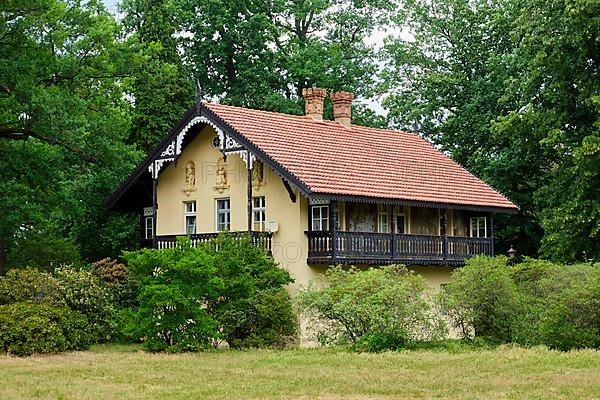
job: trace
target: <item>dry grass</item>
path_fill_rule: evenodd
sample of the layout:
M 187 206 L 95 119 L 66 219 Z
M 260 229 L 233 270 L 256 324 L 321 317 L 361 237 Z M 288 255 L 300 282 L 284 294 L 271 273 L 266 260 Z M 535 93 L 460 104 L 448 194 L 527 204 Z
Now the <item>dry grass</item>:
M 210 353 L 171 355 L 145 353 L 130 347 L 99 347 L 92 351 L 50 356 L 37 356 L 24 359 L 0 356 L 0 399 L 201 399 L 205 398 L 216 399 L 413 399 L 417 398 L 458 399 L 600 399 L 600 352 L 591 350 L 562 353 L 541 348 L 529 349 L 502 347 L 494 350 L 460 351 L 456 353 L 435 351 L 413 351 L 377 354 L 356 354 L 324 349 L 277 351 L 222 351 Z

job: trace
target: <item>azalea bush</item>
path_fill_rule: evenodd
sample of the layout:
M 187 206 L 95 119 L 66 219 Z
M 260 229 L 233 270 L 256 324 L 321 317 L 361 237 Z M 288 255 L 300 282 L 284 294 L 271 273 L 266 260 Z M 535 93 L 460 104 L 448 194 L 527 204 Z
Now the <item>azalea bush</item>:
M 445 332 L 444 323 L 434 310 L 434 304 L 427 295 L 425 282 L 423 278 L 402 266 L 388 266 L 380 268 L 373 268 L 363 271 L 355 268 L 345 269 L 338 267 L 330 268 L 321 282 L 315 282 L 307 289 L 298 294 L 298 304 L 309 324 L 309 330 L 313 331 L 320 343 L 349 345 L 353 349 L 363 351 L 377 351 L 402 348 L 412 342 L 442 338 Z
M 41 304 L 30 302 L 17 302 L 10 304 L 0 305 L 0 350 L 9 354 L 20 356 L 25 356 L 37 353 L 53 353 L 71 350 L 84 350 L 93 342 L 93 338 L 87 331 L 88 322 L 85 316 L 65 306 L 55 306 L 47 304 Z
M 5 305 L 20 304 L 24 302 L 42 304 L 54 307 L 70 309 L 86 317 L 86 321 L 84 328 L 93 342 L 105 342 L 113 340 L 115 336 L 115 308 L 112 294 L 92 272 L 84 270 L 77 270 L 67 266 L 55 269 L 53 273 L 41 271 L 34 269 L 11 269 L 5 277 L 0 277 L 0 303 Z M 0 325 L 0 331 L 4 327 Z M 56 323 L 61 323 L 58 319 Z

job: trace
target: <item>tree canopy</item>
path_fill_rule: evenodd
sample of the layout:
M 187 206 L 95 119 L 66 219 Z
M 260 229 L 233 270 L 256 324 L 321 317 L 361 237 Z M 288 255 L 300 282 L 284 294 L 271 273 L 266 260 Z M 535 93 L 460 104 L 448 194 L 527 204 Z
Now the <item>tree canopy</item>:
M 136 217 L 109 213 L 102 202 L 194 102 L 193 85 L 198 81 L 204 98 L 230 104 L 298 114 L 302 114 L 302 88 L 316 86 L 355 92 L 360 100 L 352 115 L 356 124 L 397 127 L 418 133 L 521 206 L 518 216 L 496 217 L 498 250 L 514 242 L 522 253 L 565 261 L 600 258 L 600 121 L 600 80 L 598 74 L 600 3 L 593 0 L 352 0 L 250 0 L 242 2 L 231 0 L 123 0 L 119 6 L 119 19 L 107 12 L 101 0 L 8 0 L 0 3 L 0 261 L 0 274 L 7 256 L 12 266 L 41 266 L 117 255 L 122 249 L 134 247 L 138 237 Z M 378 115 L 364 104 L 382 96 L 387 116 Z M 383 43 L 371 44 L 374 33 L 391 32 Z M 324 116 L 331 117 L 332 107 L 327 99 Z

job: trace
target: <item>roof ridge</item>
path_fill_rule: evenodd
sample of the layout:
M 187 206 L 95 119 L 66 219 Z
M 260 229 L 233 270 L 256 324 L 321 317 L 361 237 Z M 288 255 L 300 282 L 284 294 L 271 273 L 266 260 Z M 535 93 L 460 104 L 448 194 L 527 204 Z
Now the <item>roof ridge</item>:
M 207 102 L 203 101 L 204 104 L 208 106 L 214 106 L 245 110 L 260 113 L 277 115 L 289 118 L 297 118 L 309 122 L 313 122 L 319 124 L 330 124 L 348 129 L 334 120 L 325 119 L 321 120 L 316 120 L 308 116 L 301 114 L 292 114 L 275 111 L 239 106 L 217 103 Z M 355 124 L 351 124 L 350 129 L 355 128 L 385 132 L 400 133 L 410 135 L 414 135 L 422 138 L 418 133 L 388 128 L 381 128 Z

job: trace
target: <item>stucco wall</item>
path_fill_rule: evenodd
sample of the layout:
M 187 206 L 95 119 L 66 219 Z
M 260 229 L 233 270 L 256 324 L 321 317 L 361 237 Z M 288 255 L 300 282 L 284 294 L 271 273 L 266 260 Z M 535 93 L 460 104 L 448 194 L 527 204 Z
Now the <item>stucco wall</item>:
M 216 231 L 216 199 L 230 198 L 231 215 L 231 231 L 245 231 L 247 227 L 247 172 L 245 162 L 237 155 L 229 155 L 226 162 L 227 180 L 229 188 L 220 193 L 215 188 L 217 180 L 217 162 L 221 155 L 220 151 L 212 147 L 211 142 L 216 135 L 213 129 L 207 126 L 198 135 L 184 150 L 176 164 L 169 165 L 160 175 L 157 188 L 157 235 L 184 234 L 184 202 L 196 201 L 197 209 L 197 233 L 208 233 Z M 291 287 L 292 292 L 296 291 L 299 285 L 305 285 L 319 273 L 319 268 L 313 268 L 306 265 L 307 253 L 307 240 L 304 232 L 307 228 L 308 220 L 308 201 L 296 191 L 296 204 L 292 202 L 279 176 L 265 164 L 263 174 L 263 184 L 257 189 L 253 187 L 253 197 L 264 196 L 266 204 L 266 221 L 278 221 L 279 229 L 273 236 L 272 248 L 274 258 L 281 266 L 290 272 L 296 281 Z M 192 160 L 195 165 L 196 184 L 195 190 L 186 194 L 186 175 L 185 166 Z

